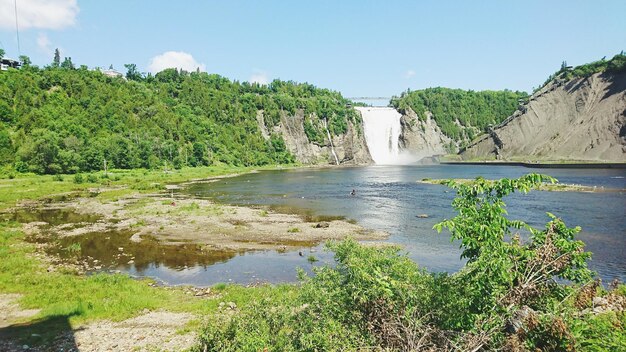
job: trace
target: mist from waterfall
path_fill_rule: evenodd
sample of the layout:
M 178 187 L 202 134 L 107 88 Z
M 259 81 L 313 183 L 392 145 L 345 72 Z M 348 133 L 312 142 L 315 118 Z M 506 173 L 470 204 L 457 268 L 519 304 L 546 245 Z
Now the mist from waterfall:
M 401 114 L 397 112 L 394 108 L 382 107 L 355 107 L 361 114 L 363 122 L 365 137 L 370 154 L 375 163 L 381 165 L 389 165 L 406 164 L 411 162 L 413 158 L 409 158 L 399 150 L 399 140 L 401 132 L 401 126 L 400 122 Z

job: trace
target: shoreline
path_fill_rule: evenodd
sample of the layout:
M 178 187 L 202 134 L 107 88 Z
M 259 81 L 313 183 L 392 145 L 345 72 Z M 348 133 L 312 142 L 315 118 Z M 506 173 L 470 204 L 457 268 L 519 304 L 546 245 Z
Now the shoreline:
M 613 193 L 626 192 L 626 189 L 615 189 L 592 186 L 587 186 L 576 184 L 569 184 L 557 183 L 553 184 L 547 183 L 543 183 L 535 190 L 539 191 L 558 192 L 572 192 L 595 193 Z M 460 183 L 468 183 L 474 181 L 473 179 L 464 179 L 460 178 L 458 179 L 424 179 L 416 181 L 417 183 L 435 185 L 445 185 L 446 182 L 450 180 Z
M 626 163 L 612 162 L 600 162 L 596 163 L 584 162 L 566 162 L 562 163 L 554 162 L 526 162 L 504 161 L 440 161 L 440 164 L 445 165 L 479 165 L 502 166 L 520 166 L 528 168 L 554 168 L 577 169 L 626 169 Z

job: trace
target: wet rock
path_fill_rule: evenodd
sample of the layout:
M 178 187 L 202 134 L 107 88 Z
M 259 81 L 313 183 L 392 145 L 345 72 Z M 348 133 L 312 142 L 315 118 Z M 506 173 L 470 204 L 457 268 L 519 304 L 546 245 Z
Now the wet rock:
M 327 222 L 323 222 L 325 221 L 321 222 L 320 222 L 315 225 L 315 228 L 327 228 L 331 225 Z
M 129 264 L 134 264 L 134 260 L 130 260 L 126 263 Z
M 597 296 L 593 298 L 593 306 L 596 307 L 601 306 L 599 307 L 604 307 L 608 305 L 608 302 L 606 298 Z
M 427 214 L 420 214 L 415 216 L 418 218 L 429 218 L 429 215 Z

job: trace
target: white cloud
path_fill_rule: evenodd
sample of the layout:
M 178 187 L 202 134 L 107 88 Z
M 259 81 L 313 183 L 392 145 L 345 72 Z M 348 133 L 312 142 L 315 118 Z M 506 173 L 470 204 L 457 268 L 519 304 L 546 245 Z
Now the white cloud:
M 39 49 L 46 54 L 50 54 L 50 56 L 53 52 L 52 46 L 47 34 L 43 33 L 39 33 L 36 42 Z
M 406 71 L 405 75 L 405 79 L 406 77 L 407 79 L 412 77 L 415 76 L 416 72 L 414 70 L 410 69 L 411 70 Z
M 269 82 L 269 78 L 267 72 L 258 70 L 254 70 L 256 71 L 250 76 L 249 81 L 251 83 L 257 83 L 263 85 L 267 85 Z
M 202 63 L 198 63 L 191 54 L 183 52 L 172 51 L 168 51 L 164 53 L 156 56 L 151 59 L 147 69 L 154 74 L 168 68 L 175 68 L 182 69 L 189 72 L 194 71 L 198 68 L 202 71 L 206 71 L 206 66 Z
M 76 22 L 76 17 L 79 11 L 77 0 L 18 0 L 17 5 L 18 21 L 19 29 L 22 30 L 33 28 L 58 30 L 69 26 L 73 26 Z M 15 29 L 15 0 L 0 0 L 0 28 L 5 29 Z

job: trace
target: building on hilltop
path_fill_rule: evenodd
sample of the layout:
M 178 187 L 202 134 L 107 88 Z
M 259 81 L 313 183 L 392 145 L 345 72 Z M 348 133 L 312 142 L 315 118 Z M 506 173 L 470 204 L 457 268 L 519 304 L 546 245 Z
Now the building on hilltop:
M 5 71 L 11 68 L 20 69 L 21 65 L 20 61 L 5 57 L 1 59 L 0 66 L 0 70 Z
M 125 79 L 124 74 L 120 72 L 113 69 L 107 69 L 109 70 L 105 70 L 101 71 L 103 74 L 109 77 L 120 77 Z

